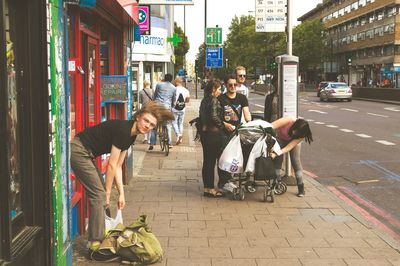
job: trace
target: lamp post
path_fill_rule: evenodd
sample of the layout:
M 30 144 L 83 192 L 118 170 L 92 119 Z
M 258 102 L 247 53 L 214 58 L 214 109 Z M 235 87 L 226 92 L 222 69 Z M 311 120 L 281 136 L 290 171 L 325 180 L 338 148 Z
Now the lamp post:
M 225 59 L 226 64 L 225 65 L 226 69 L 228 69 L 228 58 Z

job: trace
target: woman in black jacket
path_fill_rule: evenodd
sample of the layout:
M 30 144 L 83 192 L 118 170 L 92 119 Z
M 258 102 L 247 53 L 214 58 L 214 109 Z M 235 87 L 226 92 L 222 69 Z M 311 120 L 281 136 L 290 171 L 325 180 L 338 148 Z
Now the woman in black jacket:
M 221 152 L 221 134 L 223 134 L 224 125 L 223 124 L 223 110 L 217 98 L 221 93 L 221 82 L 217 79 L 212 79 L 206 83 L 204 91 L 204 97 L 200 106 L 200 117 L 201 129 L 200 138 L 203 149 L 203 160 L 202 173 L 204 188 L 204 197 L 223 197 L 222 193 L 214 188 L 214 169 Z

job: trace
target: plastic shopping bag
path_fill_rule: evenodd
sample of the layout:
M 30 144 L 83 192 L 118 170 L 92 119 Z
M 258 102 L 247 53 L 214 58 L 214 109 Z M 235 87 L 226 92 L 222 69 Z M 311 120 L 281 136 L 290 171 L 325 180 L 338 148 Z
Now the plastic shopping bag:
M 116 218 L 112 218 L 107 215 L 107 213 L 106 211 L 105 218 L 105 229 L 106 233 L 110 230 L 115 229 L 118 224 L 123 224 L 122 211 L 121 209 L 118 209 L 117 213 L 115 217 Z
M 244 164 L 242 150 L 240 140 L 240 136 L 236 134 L 230 141 L 223 151 L 221 155 L 219 160 L 218 167 L 223 170 L 232 173 L 242 173 L 243 171 L 243 162 Z
M 253 146 L 253 147 L 249 155 L 245 171 L 246 172 L 254 173 L 255 162 L 256 158 L 260 157 L 262 153 L 266 154 L 266 150 L 265 137 L 263 136 L 261 136 L 256 142 Z

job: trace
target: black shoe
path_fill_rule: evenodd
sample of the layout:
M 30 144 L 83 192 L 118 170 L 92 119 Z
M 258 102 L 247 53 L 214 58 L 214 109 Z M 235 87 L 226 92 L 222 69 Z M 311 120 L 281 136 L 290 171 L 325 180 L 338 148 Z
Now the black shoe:
M 154 146 L 153 148 L 153 145 L 150 145 L 148 149 L 149 150 L 153 150 Z
M 102 262 L 110 262 L 117 261 L 121 258 L 117 255 L 112 253 L 111 251 L 107 250 L 95 250 L 89 249 L 88 253 L 89 257 L 90 260 Z
M 298 184 L 298 192 L 297 196 L 300 197 L 304 197 L 305 195 L 304 184 L 300 184 L 299 186 Z

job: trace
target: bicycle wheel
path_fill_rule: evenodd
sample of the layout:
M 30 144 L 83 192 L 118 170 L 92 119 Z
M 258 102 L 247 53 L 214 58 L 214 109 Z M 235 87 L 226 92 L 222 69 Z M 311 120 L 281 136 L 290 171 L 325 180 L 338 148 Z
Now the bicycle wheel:
M 164 135 L 163 134 L 163 129 L 161 128 L 158 133 L 159 140 L 161 151 L 164 151 L 165 147 Z
M 163 151 L 165 151 L 165 156 L 168 156 L 169 152 L 169 151 L 168 134 L 166 126 L 163 126 L 163 131 L 162 133 L 163 137 L 163 141 L 164 145 L 163 143 L 164 148 Z

